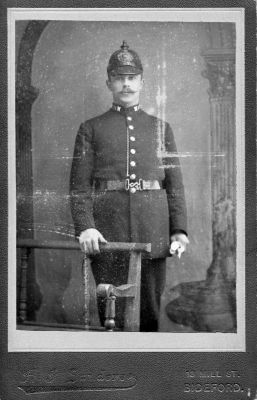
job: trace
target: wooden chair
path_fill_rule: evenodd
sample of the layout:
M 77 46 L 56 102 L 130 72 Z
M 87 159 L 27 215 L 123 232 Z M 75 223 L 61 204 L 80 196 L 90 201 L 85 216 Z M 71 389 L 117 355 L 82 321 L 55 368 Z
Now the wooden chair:
M 105 321 L 105 327 L 107 331 L 113 331 L 115 327 L 115 304 L 116 298 L 125 297 L 126 299 L 126 303 L 124 321 L 124 331 L 139 331 L 140 323 L 140 300 L 141 278 L 141 261 L 142 253 L 151 253 L 151 244 L 137 243 L 130 243 L 112 242 L 100 246 L 102 252 L 111 251 L 130 251 L 129 267 L 128 280 L 127 284 L 116 287 L 109 283 L 101 284 L 97 286 L 97 295 L 100 297 L 105 298 L 106 302 Z M 83 270 L 85 294 L 85 327 L 89 326 L 89 302 L 90 298 L 88 288 L 88 274 L 90 266 L 90 260 L 88 257 L 84 257 Z
M 105 326 L 106 330 L 111 331 L 115 329 L 115 304 L 116 298 L 123 297 L 127 299 L 126 303 L 124 323 L 124 330 L 129 331 L 139 331 L 140 319 L 140 295 L 141 273 L 141 259 L 142 253 L 151 253 L 151 244 L 135 243 L 109 242 L 109 243 L 100 245 L 101 251 L 105 252 L 124 251 L 130 252 L 128 280 L 127 284 L 116 287 L 109 283 L 102 284 L 97 287 L 97 294 L 102 297 L 106 298 L 106 317 Z M 18 307 L 18 323 L 22 326 L 30 326 L 37 325 L 45 328 L 76 329 L 90 330 L 89 306 L 90 298 L 89 284 L 90 258 L 84 255 L 83 264 L 84 296 L 84 325 L 77 325 L 54 323 L 39 323 L 27 320 L 28 296 L 27 280 L 28 276 L 28 262 L 31 250 L 36 249 L 80 250 L 78 242 L 70 241 L 35 240 L 33 239 L 19 239 L 16 246 L 22 250 L 21 257 L 21 280 Z

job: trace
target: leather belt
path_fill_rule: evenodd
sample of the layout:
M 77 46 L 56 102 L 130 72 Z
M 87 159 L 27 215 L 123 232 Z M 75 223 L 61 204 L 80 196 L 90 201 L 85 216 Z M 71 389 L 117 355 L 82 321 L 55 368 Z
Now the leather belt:
M 104 190 L 111 191 L 116 191 L 125 190 L 134 193 L 137 191 L 150 190 L 159 190 L 163 187 L 162 186 L 158 180 L 147 180 L 139 179 L 138 181 L 134 181 L 127 178 L 123 181 L 111 180 L 106 181 L 102 180 L 97 180 L 95 186 L 97 190 L 104 191 Z

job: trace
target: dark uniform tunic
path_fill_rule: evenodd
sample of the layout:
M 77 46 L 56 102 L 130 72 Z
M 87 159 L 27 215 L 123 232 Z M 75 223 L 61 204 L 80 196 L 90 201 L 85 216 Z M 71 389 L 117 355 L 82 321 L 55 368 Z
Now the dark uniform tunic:
M 70 181 L 71 207 L 76 236 L 88 228 L 97 228 L 107 241 L 152 243 L 152 251 L 149 259 L 144 259 L 142 265 L 141 294 L 141 323 L 140 330 L 149 331 L 157 331 L 160 299 L 165 280 L 165 259 L 169 254 L 170 235 L 179 231 L 186 232 L 186 210 L 181 172 L 173 135 L 169 124 L 147 114 L 137 106 L 124 109 L 119 106 L 114 106 L 102 115 L 87 121 L 81 125 L 76 139 Z M 114 254 L 100 255 L 93 257 L 92 267 L 96 283 L 110 283 L 117 285 L 126 283 L 128 268 L 128 255 Z M 125 189 L 125 181 L 129 177 L 132 185 L 140 179 L 144 180 L 144 190 Z M 117 182 L 124 185 L 121 189 L 117 190 Z M 122 317 L 118 317 L 118 324 L 122 325 Z M 100 318 L 104 319 L 100 306 Z M 160 145 L 163 136 L 163 149 Z

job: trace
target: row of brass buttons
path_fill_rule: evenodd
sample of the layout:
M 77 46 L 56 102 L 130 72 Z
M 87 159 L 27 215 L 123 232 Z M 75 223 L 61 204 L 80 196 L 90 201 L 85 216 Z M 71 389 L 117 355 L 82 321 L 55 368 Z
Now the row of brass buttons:
M 136 166 L 136 162 L 133 160 L 131 160 L 130 163 L 130 165 L 132 168 Z M 130 179 L 134 180 L 136 179 L 136 175 L 137 174 L 133 173 L 131 174 L 130 175 Z M 132 187 L 129 189 L 131 193 L 134 193 L 138 190 L 134 187 Z M 136 139 L 135 136 L 130 135 L 130 141 L 133 142 L 135 142 Z M 132 149 L 131 147 L 130 152 L 132 155 L 136 154 L 136 151 L 133 147 Z M 128 124 L 128 128 L 131 132 L 131 130 L 134 130 L 134 126 L 130 124 L 129 126 Z M 132 121 L 132 117 L 130 116 L 128 116 L 127 119 L 128 121 Z

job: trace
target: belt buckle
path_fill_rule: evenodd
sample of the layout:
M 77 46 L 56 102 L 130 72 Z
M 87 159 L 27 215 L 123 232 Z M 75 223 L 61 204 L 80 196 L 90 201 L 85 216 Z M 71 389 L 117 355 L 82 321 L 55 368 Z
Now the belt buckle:
M 125 180 L 125 190 L 128 191 L 129 191 L 130 187 L 130 180 L 131 179 L 127 178 Z
M 143 189 L 143 179 L 140 178 L 139 181 L 139 189 L 138 190 L 142 191 Z
M 142 191 L 143 189 L 143 180 L 141 178 L 137 181 L 135 182 L 131 182 L 129 178 L 126 178 L 125 183 L 125 190 L 128 191 L 133 188 L 134 189 L 137 191 Z

